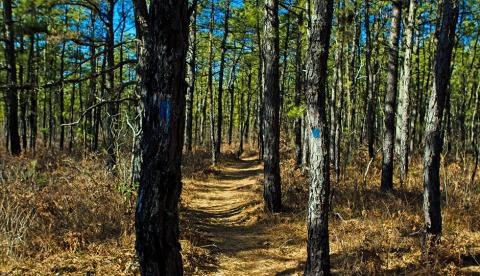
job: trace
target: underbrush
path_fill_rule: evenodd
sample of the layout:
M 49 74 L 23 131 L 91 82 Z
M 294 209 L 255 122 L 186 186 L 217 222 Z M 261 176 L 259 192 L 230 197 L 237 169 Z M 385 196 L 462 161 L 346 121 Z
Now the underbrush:
M 343 168 L 339 181 L 335 182 L 333 173 L 331 179 L 332 203 L 330 219 L 330 245 L 333 271 L 343 274 L 408 274 L 412 273 L 423 274 L 454 274 L 477 271 L 480 264 L 480 213 L 476 211 L 480 208 L 479 180 L 468 186 L 474 164 L 454 159 L 443 160 L 441 169 L 442 195 L 443 234 L 440 243 L 428 263 L 422 258 L 423 232 L 423 166 L 421 158 L 416 156 L 411 161 L 408 181 L 401 187 L 398 181 L 398 171 L 394 179 L 395 192 L 387 194 L 380 192 L 381 166 L 381 155 L 376 156 L 364 182 L 365 171 L 368 161 L 366 150 L 360 150 L 350 157 L 351 161 L 347 167 Z M 281 166 L 282 185 L 286 216 L 291 218 L 290 223 L 294 224 L 298 235 L 306 240 L 305 221 L 308 198 L 308 180 L 299 169 L 295 169 L 295 161 L 291 158 L 283 160 Z M 288 156 L 292 153 L 283 153 Z
M 17 275 L 43 275 L 67 272 L 102 271 L 108 274 L 120 271 L 136 270 L 136 262 L 134 257 L 133 210 L 127 203 L 121 193 L 117 192 L 117 179 L 104 170 L 102 157 L 94 154 L 84 157 L 79 154 L 69 155 L 42 148 L 35 156 L 28 155 L 12 158 L 2 151 L 2 156 L 7 157 L 2 161 L 1 195 L 0 215 L 1 219 L 0 232 L 0 244 L 4 247 L 0 251 L 0 272 Z M 114 266 L 107 264 L 115 259 L 122 260 L 120 264 Z
M 135 275 L 139 272 L 135 254 L 134 215 L 136 188 L 128 186 L 128 158 L 119 160 L 119 173 L 115 176 L 106 172 L 102 155 L 67 154 L 41 148 L 36 154 L 12 158 L 5 152 L 1 152 L 0 169 L 0 274 L 15 275 L 47 275 L 60 274 Z M 343 168 L 339 181 L 335 182 L 332 174 L 332 206 L 330 220 L 330 246 L 333 272 L 341 274 L 456 274 L 478 271 L 480 264 L 480 187 L 478 179 L 470 185 L 473 163 L 452 159 L 442 161 L 441 177 L 442 181 L 443 236 L 429 264 L 422 261 L 423 227 L 422 195 L 423 191 L 423 167 L 421 159 L 416 156 L 412 157 L 408 181 L 402 187 L 396 181 L 394 193 L 386 194 L 379 192 L 381 168 L 380 155 L 376 158 L 363 181 L 368 161 L 366 150 L 362 148 L 349 155 L 349 165 Z M 264 214 L 260 209 L 248 215 L 257 219 L 253 223 L 264 225 L 276 240 L 268 242 L 290 259 L 297 260 L 299 265 L 288 270 L 291 274 L 302 274 L 306 251 L 306 208 L 308 200 L 308 173 L 296 168 L 292 150 L 282 147 L 281 170 L 284 213 L 273 215 Z M 189 181 L 206 180 L 222 172 L 222 163 L 238 161 L 237 145 L 223 147 L 219 166 L 211 166 L 210 151 L 201 149 L 184 155 L 182 167 L 184 188 L 180 206 L 182 252 L 186 274 L 207 274 L 215 270 L 217 263 L 215 249 L 203 246 L 207 243 L 199 230 L 194 213 L 189 213 L 190 200 L 196 195 L 189 188 Z M 259 153 L 247 148 L 241 157 L 255 157 Z

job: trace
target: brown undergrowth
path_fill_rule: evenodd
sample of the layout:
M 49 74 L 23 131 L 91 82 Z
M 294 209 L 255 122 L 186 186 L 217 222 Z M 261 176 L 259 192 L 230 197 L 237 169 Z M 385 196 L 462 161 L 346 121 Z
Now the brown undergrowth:
M 134 189 L 126 189 L 122 170 L 115 177 L 105 171 L 102 156 L 60 153 L 41 148 L 36 154 L 12 158 L 5 151 L 0 152 L 0 275 L 138 275 L 134 247 Z M 395 192 L 388 194 L 379 193 L 380 169 L 380 155 L 373 164 L 364 183 L 363 178 L 368 161 L 366 152 L 363 148 L 348 156 L 349 161 L 338 182 L 332 181 L 332 211 L 330 223 L 331 255 L 333 273 L 346 274 L 458 274 L 479 272 L 480 262 L 480 208 L 479 180 L 470 185 L 472 163 L 452 159 L 442 162 L 443 234 L 441 242 L 429 265 L 422 261 L 421 255 L 423 218 L 422 213 L 422 164 L 419 158 L 412 159 L 408 181 L 402 187 L 395 182 Z M 248 150 L 238 160 L 235 148 L 226 146 L 220 162 L 215 168 L 210 165 L 210 152 L 200 149 L 185 155 L 182 168 L 184 188 L 180 205 L 182 254 L 187 275 L 302 275 L 306 249 L 306 229 L 305 222 L 308 191 L 307 173 L 295 168 L 292 150 L 283 147 L 281 168 L 284 210 L 281 214 L 269 215 L 264 213 L 262 203 L 262 169 L 255 151 Z

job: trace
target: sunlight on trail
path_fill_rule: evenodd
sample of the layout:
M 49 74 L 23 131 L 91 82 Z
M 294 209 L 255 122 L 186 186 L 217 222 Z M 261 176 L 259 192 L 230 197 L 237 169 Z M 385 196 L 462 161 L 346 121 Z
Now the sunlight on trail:
M 298 260 L 291 258 L 284 254 L 279 246 L 275 246 L 279 237 L 268 224 L 258 222 L 259 218 L 264 215 L 261 197 L 262 191 L 261 180 L 263 169 L 262 164 L 253 158 L 249 158 L 233 162 L 228 162 L 221 167 L 221 174 L 204 181 L 195 181 L 190 184 L 188 189 L 196 193 L 189 205 L 199 218 L 199 229 L 210 242 L 203 247 L 212 247 L 217 254 L 218 268 L 211 274 L 218 275 L 273 275 L 285 272 L 292 275 L 289 269 L 298 267 Z

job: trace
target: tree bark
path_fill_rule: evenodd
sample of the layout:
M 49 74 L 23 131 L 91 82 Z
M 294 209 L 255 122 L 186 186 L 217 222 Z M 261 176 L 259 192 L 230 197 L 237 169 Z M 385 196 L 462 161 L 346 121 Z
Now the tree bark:
M 30 91 L 29 96 L 29 103 L 30 107 L 28 117 L 30 132 L 29 141 L 30 149 L 35 152 L 36 139 L 37 133 L 37 90 L 34 86 Z M 35 49 L 35 34 L 33 33 L 29 35 L 29 49 L 27 67 L 27 81 L 32 84 L 36 81 L 34 65 Z
M 63 39 L 62 44 L 60 60 L 60 73 L 59 71 L 61 85 L 58 98 L 59 104 L 59 108 L 58 118 L 60 126 L 60 137 L 59 146 L 62 151 L 64 149 L 65 133 L 65 127 L 64 125 L 65 121 L 64 116 L 65 106 L 64 95 L 65 91 L 64 90 L 65 86 L 64 81 L 65 62 L 66 40 L 65 35 L 61 38 Z M 68 9 L 65 9 L 65 15 L 64 22 L 65 26 L 68 26 Z
M 215 14 L 214 5 L 214 0 L 211 0 L 210 12 L 209 33 L 209 64 L 208 73 L 207 86 L 208 94 L 210 102 L 210 128 L 211 152 L 212 164 L 215 166 L 218 160 L 217 149 L 216 151 L 215 130 L 214 106 L 213 83 L 213 56 L 214 22 L 214 12 Z
M 16 78 L 16 74 L 15 41 L 15 37 L 14 22 L 12 18 L 12 0 L 3 0 L 4 20 L 6 37 L 4 41 L 5 43 L 5 57 L 7 69 L 7 80 L 8 86 L 7 90 L 8 112 L 8 127 L 10 151 L 12 155 L 19 155 L 21 151 L 20 140 L 18 125 L 18 98 L 16 86 L 17 83 Z
M 409 95 L 411 78 L 412 58 L 414 42 L 414 31 L 416 11 L 416 0 L 410 0 L 408 18 L 408 25 L 405 31 L 405 40 L 406 40 L 404 61 L 400 84 L 399 95 L 398 114 L 400 115 L 397 126 L 397 136 L 399 139 L 398 145 L 399 145 L 400 180 L 402 184 L 405 182 L 408 171 L 409 137 L 410 109 L 410 93 Z
M 375 153 L 374 147 L 375 141 L 375 102 L 376 102 L 373 85 L 373 71 L 371 65 L 372 46 L 371 42 L 370 21 L 370 0 L 365 0 L 365 24 L 366 42 L 365 59 L 366 81 L 365 80 L 366 88 L 367 99 L 366 104 L 367 104 L 366 113 L 366 126 L 368 149 L 370 159 L 374 157 Z
M 443 142 L 442 139 L 442 121 L 446 96 L 451 74 L 451 64 L 452 52 L 455 42 L 455 32 L 459 10 L 459 5 L 457 0 L 446 0 L 443 5 L 442 18 L 441 25 L 439 26 L 437 48 L 435 58 L 433 84 L 429 101 L 426 120 L 424 163 L 424 204 L 423 202 L 425 221 L 425 225 L 427 245 L 432 241 L 436 241 L 442 231 L 440 184 L 439 169 Z
M 114 173 L 117 161 L 116 154 L 116 134 L 118 127 L 118 115 L 119 103 L 115 102 L 112 102 L 107 105 L 107 112 L 108 110 L 107 119 L 107 160 L 106 164 L 108 170 Z M 108 0 L 107 23 L 107 35 L 106 44 L 107 67 L 112 69 L 115 65 L 114 48 L 114 12 L 116 0 Z M 109 70 L 106 74 L 106 91 L 109 99 L 112 100 L 118 98 L 118 94 L 115 89 L 115 75 L 113 70 Z
M 281 208 L 281 185 L 279 159 L 279 142 L 280 131 L 279 118 L 280 98 L 279 75 L 279 37 L 278 0 L 266 0 L 265 4 L 264 45 L 264 87 L 263 91 L 264 95 L 264 118 L 263 122 L 264 128 L 264 138 L 266 142 L 264 146 L 264 199 L 266 209 L 270 212 L 280 212 Z
M 329 199 L 330 189 L 329 158 L 329 127 L 326 110 L 327 85 L 327 67 L 332 19 L 333 15 L 333 0 L 313 0 L 312 25 L 310 32 L 307 65 L 307 84 L 306 88 L 307 114 L 309 126 L 308 133 L 310 137 L 310 181 L 307 224 L 308 229 L 307 248 L 307 261 L 304 275 L 330 275 L 329 241 L 328 228 Z
M 295 106 L 299 109 L 301 104 L 303 75 L 302 68 L 302 40 L 301 27 L 303 24 L 303 13 L 300 13 L 298 16 L 296 28 L 296 40 L 295 63 L 295 96 L 294 100 Z M 301 133 L 302 131 L 301 116 L 295 119 L 294 133 L 295 131 L 295 149 L 296 165 L 299 169 L 302 165 L 302 137 Z
M 193 113 L 193 108 L 195 87 L 196 75 L 195 68 L 196 64 L 197 34 L 197 29 L 196 22 L 197 12 L 195 6 L 192 16 L 191 30 L 190 37 L 190 57 L 188 65 L 189 71 L 189 84 L 187 92 L 186 118 L 185 139 L 186 152 L 192 152 L 192 135 Z
M 183 275 L 182 259 L 180 253 L 178 203 L 182 187 L 181 178 L 181 161 L 184 131 L 186 82 L 186 54 L 188 46 L 189 15 L 187 11 L 188 1 L 150 1 L 148 8 L 145 0 L 134 0 L 137 35 L 140 41 L 139 50 L 138 75 L 144 113 L 142 117 L 142 164 L 136 214 L 136 248 L 142 275 Z
M 256 35 L 257 41 L 258 55 L 257 88 L 258 94 L 257 113 L 257 119 L 259 131 L 258 132 L 258 137 L 259 159 L 261 160 L 263 159 L 264 151 L 264 123 L 263 125 L 264 117 L 264 109 L 263 90 L 263 86 L 264 56 L 262 43 L 261 36 L 261 28 L 260 30 L 261 21 L 259 13 L 257 13 Z M 259 0 L 256 0 L 256 5 L 257 9 L 261 9 L 260 5 Z
M 393 190 L 393 165 L 395 137 L 395 111 L 398 80 L 398 51 L 400 36 L 400 31 L 402 7 L 402 0 L 392 0 L 393 6 L 390 37 L 388 52 L 387 81 L 387 88 L 385 98 L 385 113 L 384 124 L 385 128 L 384 132 L 382 168 L 381 189 L 383 191 L 389 191 Z
M 224 30 L 221 45 L 220 67 L 219 70 L 219 82 L 217 100 L 217 118 L 215 148 L 215 155 L 219 156 L 221 151 L 222 137 L 223 116 L 223 112 L 222 110 L 223 106 L 222 102 L 223 98 L 223 89 L 225 62 L 225 57 L 227 50 L 226 44 L 229 32 L 229 27 L 228 22 L 229 24 L 230 8 L 230 0 L 226 1 L 226 7 L 224 21 Z

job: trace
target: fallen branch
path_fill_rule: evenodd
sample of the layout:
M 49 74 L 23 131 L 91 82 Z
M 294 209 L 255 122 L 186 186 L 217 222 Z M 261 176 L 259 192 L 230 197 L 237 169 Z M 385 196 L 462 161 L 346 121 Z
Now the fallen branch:
M 366 183 L 367 179 L 367 176 L 372 163 L 373 163 L 374 160 L 376 156 L 376 154 L 382 150 L 382 147 L 378 148 L 380 149 L 377 149 L 372 157 L 369 162 L 365 171 L 363 179 L 364 185 L 365 188 L 367 183 L 367 181 Z

